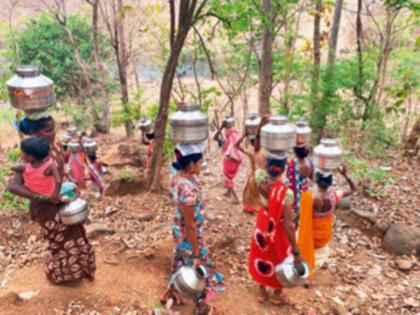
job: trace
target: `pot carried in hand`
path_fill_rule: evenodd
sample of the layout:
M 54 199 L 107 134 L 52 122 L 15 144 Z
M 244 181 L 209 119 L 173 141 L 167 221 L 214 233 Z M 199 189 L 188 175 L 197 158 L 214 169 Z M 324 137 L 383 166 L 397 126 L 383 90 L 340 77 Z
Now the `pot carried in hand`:
M 291 288 L 304 285 L 305 281 L 307 280 L 310 274 L 310 270 L 308 265 L 305 261 L 301 261 L 295 265 L 293 256 L 288 256 L 283 262 L 276 265 L 275 270 L 275 274 L 277 279 L 282 286 L 287 288 Z
M 53 81 L 42 74 L 38 68 L 33 66 L 21 66 L 16 69 L 16 75 L 6 82 L 7 85 L 10 99 L 12 106 L 29 114 L 36 112 L 41 112 L 56 104 Z
M 311 134 L 311 130 L 312 131 L 307 122 L 302 120 L 298 120 L 296 123 L 296 140 L 297 144 L 309 144 Z
M 208 135 L 208 120 L 207 116 L 200 112 L 200 105 L 190 105 L 183 107 L 178 111 L 171 117 L 170 122 L 172 129 L 172 140 L 178 143 L 183 143 L 187 144 L 196 143 L 202 142 L 207 139 Z
M 285 151 L 295 146 L 296 140 L 296 129 L 294 125 L 290 124 L 286 116 L 272 116 L 267 124 L 261 128 L 261 144 L 266 150 L 274 152 L 281 151 Z
M 193 296 L 201 292 L 205 289 L 208 276 L 207 271 L 204 266 L 195 267 L 191 266 L 183 266 L 174 274 L 171 280 L 171 284 L 175 290 L 180 293 L 187 294 Z
M 320 171 L 327 172 L 331 172 L 340 167 L 342 163 L 342 159 L 343 151 L 338 145 L 337 141 L 334 139 L 327 139 L 322 139 L 320 144 L 314 148 L 314 155 L 313 160 L 314 164 Z
M 261 118 L 257 115 L 259 114 L 253 113 L 255 114 L 250 114 L 248 118 L 245 123 L 245 127 L 248 134 L 251 139 L 255 137 L 257 133 L 259 124 L 260 124 L 261 120 Z
M 62 223 L 66 225 L 74 225 L 82 223 L 86 220 L 89 214 L 89 210 L 88 208 L 87 201 L 81 198 L 77 198 L 69 203 L 64 205 L 60 208 L 59 213 Z

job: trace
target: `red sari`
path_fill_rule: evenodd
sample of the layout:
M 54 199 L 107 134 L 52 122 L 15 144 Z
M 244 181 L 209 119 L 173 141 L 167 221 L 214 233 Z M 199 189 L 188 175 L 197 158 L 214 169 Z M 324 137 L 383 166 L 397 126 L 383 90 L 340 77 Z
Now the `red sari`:
M 257 283 L 263 286 L 267 286 L 278 289 L 282 288 L 275 275 L 275 266 L 283 261 L 290 253 L 290 244 L 287 237 L 283 221 L 284 204 L 288 187 L 283 182 L 279 181 L 271 186 L 268 199 L 268 210 L 261 206 L 256 220 L 256 226 L 251 243 L 249 262 L 249 271 L 251 275 Z

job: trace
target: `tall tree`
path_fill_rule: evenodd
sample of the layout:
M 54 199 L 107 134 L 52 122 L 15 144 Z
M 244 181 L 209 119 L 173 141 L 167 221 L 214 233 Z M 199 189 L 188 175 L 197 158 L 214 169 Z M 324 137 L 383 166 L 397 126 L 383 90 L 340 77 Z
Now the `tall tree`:
M 313 60 L 312 79 L 311 83 L 312 113 L 311 118 L 313 127 L 316 135 L 316 130 L 319 130 L 319 126 L 318 113 L 320 109 L 320 100 L 319 96 L 321 57 L 321 15 L 323 9 L 322 0 L 315 0 L 314 30 L 313 35 Z
M 335 4 L 334 14 L 333 21 L 330 33 L 328 48 L 328 52 L 327 67 L 325 75 L 323 81 L 323 93 L 322 100 L 318 109 L 315 114 L 315 119 L 317 122 L 314 132 L 315 137 L 317 143 L 323 135 L 324 130 L 330 110 L 330 105 L 334 96 L 335 92 L 334 77 L 334 69 L 336 57 L 338 37 L 339 33 L 342 9 L 343 4 L 343 0 L 337 0 Z
M 124 19 L 127 11 L 131 10 L 131 7 L 124 5 L 123 0 L 108 0 L 107 3 L 100 4 L 101 12 L 108 31 L 110 42 L 114 50 L 117 64 L 120 87 L 120 94 L 121 104 L 125 116 L 129 116 L 129 98 L 128 85 L 127 70 L 129 61 L 129 57 L 125 35 L 125 28 Z M 129 137 L 133 135 L 133 126 L 130 117 L 125 117 L 124 124 L 126 135 Z
M 262 45 L 260 65 L 258 97 L 259 101 L 259 111 L 260 115 L 269 114 L 270 112 L 270 99 L 272 91 L 273 71 L 273 42 L 275 37 L 274 30 L 274 23 L 276 14 L 273 10 L 271 0 L 262 0 L 263 17 L 262 18 Z
M 95 62 L 98 73 L 98 78 L 99 88 L 101 96 L 103 109 L 102 114 L 100 121 L 96 122 L 96 130 L 105 133 L 109 132 L 109 115 L 110 111 L 109 104 L 109 98 L 106 86 L 106 79 L 104 67 L 103 62 L 101 58 L 98 35 L 99 9 L 99 0 L 86 0 L 92 7 L 92 26 L 93 38 L 94 52 Z
M 169 38 L 170 48 L 169 57 L 166 64 L 161 83 L 159 103 L 159 109 L 156 120 L 155 127 L 155 131 L 154 150 L 148 180 L 148 188 L 155 190 L 161 189 L 160 176 L 160 167 L 162 163 L 163 155 L 163 148 L 165 139 L 166 127 L 168 118 L 170 97 L 175 73 L 179 57 L 183 47 L 186 38 L 193 24 L 200 18 L 200 13 L 208 0 L 203 0 L 198 4 L 198 0 L 179 0 L 177 6 L 175 0 L 169 0 L 170 18 L 170 29 Z

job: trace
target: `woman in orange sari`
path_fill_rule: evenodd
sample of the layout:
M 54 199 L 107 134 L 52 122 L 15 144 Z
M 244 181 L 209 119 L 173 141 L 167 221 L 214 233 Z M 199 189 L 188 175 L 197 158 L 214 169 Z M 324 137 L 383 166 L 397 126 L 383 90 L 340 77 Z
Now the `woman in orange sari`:
M 269 297 L 266 287 L 270 287 L 274 289 L 274 293 L 269 301 L 274 304 L 290 304 L 290 300 L 286 296 L 282 294 L 282 286 L 277 279 L 275 273 L 275 266 L 283 261 L 292 254 L 294 255 L 295 263 L 300 262 L 300 253 L 296 242 L 294 225 L 292 219 L 292 215 L 293 193 L 282 180 L 282 175 L 285 169 L 287 159 L 284 153 L 275 155 L 269 152 L 266 166 L 269 176 L 268 180 L 260 184 L 259 189 L 267 196 L 268 202 L 268 208 L 261 206 L 257 217 L 256 226 L 251 243 L 249 262 L 249 271 L 251 275 L 260 287 L 260 293 L 259 302 L 264 303 Z
M 324 173 L 317 171 L 315 175 L 315 181 L 317 185 L 317 189 L 313 196 L 302 200 L 300 220 L 301 222 L 299 230 L 298 243 L 301 247 L 302 251 L 302 256 L 308 263 L 313 271 L 315 267 L 323 266 L 327 262 L 329 249 L 329 244 L 332 239 L 333 233 L 333 213 L 338 203 L 341 199 L 354 193 L 357 188 L 354 182 L 348 177 L 346 167 L 344 165 L 338 170 L 345 179 L 349 185 L 349 189 L 344 191 L 332 188 L 333 176 L 329 173 Z

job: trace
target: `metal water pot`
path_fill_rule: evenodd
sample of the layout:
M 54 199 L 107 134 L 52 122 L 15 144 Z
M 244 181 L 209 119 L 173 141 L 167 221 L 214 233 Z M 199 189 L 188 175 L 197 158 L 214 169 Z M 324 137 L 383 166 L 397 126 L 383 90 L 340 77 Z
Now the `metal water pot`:
M 87 201 L 81 198 L 78 198 L 73 201 L 60 207 L 59 212 L 60 217 L 63 224 L 68 225 L 74 225 L 82 223 L 88 218 L 89 212 Z
M 246 130 L 250 137 L 251 138 L 255 137 L 257 133 L 259 124 L 260 124 L 261 120 L 261 118 L 257 115 L 259 114 L 251 114 L 245 122 L 245 126 Z
M 289 122 L 287 116 L 272 116 L 267 124 L 261 128 L 261 146 L 269 151 L 284 151 L 289 149 L 295 146 L 296 140 L 296 129 L 294 125 Z
M 52 80 L 41 74 L 39 68 L 32 66 L 20 66 L 16 68 L 16 74 L 6 83 L 11 103 L 13 107 L 26 112 L 30 114 L 31 113 L 44 111 L 55 104 L 56 102 L 54 91 L 54 85 Z
M 315 166 L 321 171 L 330 172 L 340 167 L 342 163 L 343 150 L 339 146 L 335 139 L 327 139 L 322 139 L 320 144 L 314 148 L 314 152 L 313 161 Z
M 307 263 L 302 260 L 298 265 L 294 265 L 294 260 L 293 256 L 288 256 L 283 262 L 276 265 L 275 268 L 275 272 L 276 278 L 283 287 L 287 288 L 291 288 L 299 286 L 303 286 L 310 274 L 310 269 Z
M 81 150 L 81 147 L 79 142 L 73 140 L 68 143 L 68 150 L 73 153 L 75 153 Z
M 77 133 L 77 128 L 74 126 L 69 126 L 67 129 L 67 133 L 71 136 L 75 136 Z
M 300 120 L 296 122 L 296 142 L 300 144 L 304 143 L 305 144 L 309 144 L 311 133 L 312 131 L 307 122 L 302 120 Z
M 93 153 L 97 151 L 97 144 L 95 140 L 91 139 L 86 139 L 83 143 L 83 147 L 85 151 L 89 153 Z
M 235 122 L 234 118 L 230 116 L 226 116 L 223 121 L 226 127 L 229 128 L 233 127 L 234 126 L 234 122 Z
M 207 116 L 200 112 L 200 105 L 189 105 L 184 107 L 183 107 L 178 111 L 171 117 L 170 122 L 172 129 L 172 140 L 179 143 L 186 143 L 184 144 L 197 143 L 202 142 L 207 139 L 209 131 L 208 130 L 208 120 Z
M 195 267 L 191 266 L 183 266 L 173 275 L 172 282 L 174 289 L 180 293 L 187 294 L 193 296 L 201 292 L 205 289 L 208 276 L 207 271 L 204 266 Z
M 71 140 L 71 136 L 68 134 L 67 133 L 63 134 L 60 138 L 60 142 L 61 140 L 62 145 L 66 145 L 67 146 Z
M 139 129 L 140 129 L 145 132 L 147 132 L 151 131 L 152 127 L 152 121 L 149 119 L 144 117 L 139 120 L 138 125 Z

